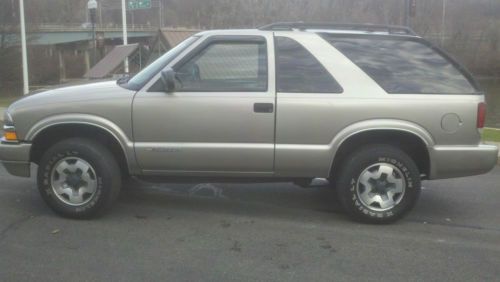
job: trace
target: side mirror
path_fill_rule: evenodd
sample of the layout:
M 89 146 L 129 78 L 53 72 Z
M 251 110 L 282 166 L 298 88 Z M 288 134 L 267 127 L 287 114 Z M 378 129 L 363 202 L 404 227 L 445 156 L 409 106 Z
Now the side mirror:
M 168 68 L 161 71 L 161 79 L 165 92 L 170 93 L 175 91 L 175 72 L 172 68 Z

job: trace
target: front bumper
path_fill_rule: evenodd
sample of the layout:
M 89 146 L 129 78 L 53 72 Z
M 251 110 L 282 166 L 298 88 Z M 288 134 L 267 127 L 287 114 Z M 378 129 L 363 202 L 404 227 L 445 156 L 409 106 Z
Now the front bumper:
M 30 156 L 31 144 L 25 143 L 7 143 L 2 141 L 0 144 L 0 161 L 11 175 L 23 177 L 30 177 Z
M 433 147 L 429 150 L 431 163 L 429 179 L 441 179 L 477 175 L 486 173 L 493 169 L 497 163 L 498 157 L 498 149 L 496 146 L 488 145 L 479 145 L 477 146 L 437 146 Z

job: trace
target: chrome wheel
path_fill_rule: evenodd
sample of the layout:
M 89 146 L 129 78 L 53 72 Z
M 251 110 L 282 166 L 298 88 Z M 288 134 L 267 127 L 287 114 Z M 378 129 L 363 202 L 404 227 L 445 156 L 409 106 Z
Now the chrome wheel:
M 391 209 L 401 202 L 405 192 L 405 184 L 404 175 L 398 167 L 388 163 L 377 163 L 365 169 L 359 176 L 356 187 L 356 192 L 361 203 L 368 208 L 375 211 L 385 211 Z
M 66 204 L 74 206 L 79 206 L 84 205 L 89 202 L 97 191 L 97 177 L 94 168 L 86 161 L 77 157 L 66 157 L 58 162 L 53 168 L 51 174 L 51 184 L 53 192 L 60 200 Z

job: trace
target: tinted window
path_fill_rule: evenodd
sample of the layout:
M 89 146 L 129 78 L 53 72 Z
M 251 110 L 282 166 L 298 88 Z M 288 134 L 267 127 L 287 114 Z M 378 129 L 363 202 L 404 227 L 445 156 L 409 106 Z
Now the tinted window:
M 284 37 L 276 37 L 277 67 L 277 88 L 278 92 L 298 93 L 342 93 L 342 88 L 330 74 L 313 55 L 300 44 L 292 39 Z
M 464 94 L 475 93 L 476 89 L 458 68 L 444 57 L 429 46 L 414 40 L 389 38 L 341 37 L 324 35 L 324 38 L 356 64 L 389 93 L 439 94 Z
M 184 91 L 201 91 L 216 92 L 239 91 L 267 91 L 267 55 L 266 44 L 263 42 L 218 42 L 209 45 L 182 66 L 176 70 L 178 79 L 180 83 L 177 90 Z

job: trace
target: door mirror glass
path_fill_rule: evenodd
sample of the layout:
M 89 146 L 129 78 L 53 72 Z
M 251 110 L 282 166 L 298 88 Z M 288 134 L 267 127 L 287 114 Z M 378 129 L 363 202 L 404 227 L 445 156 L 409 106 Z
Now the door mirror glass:
M 165 92 L 170 93 L 175 91 L 175 71 L 171 68 L 167 68 L 161 71 L 161 79 L 163 86 L 163 90 L 164 88 Z

